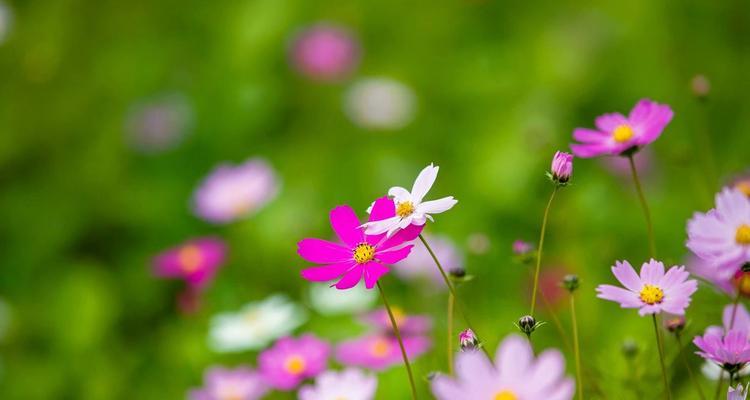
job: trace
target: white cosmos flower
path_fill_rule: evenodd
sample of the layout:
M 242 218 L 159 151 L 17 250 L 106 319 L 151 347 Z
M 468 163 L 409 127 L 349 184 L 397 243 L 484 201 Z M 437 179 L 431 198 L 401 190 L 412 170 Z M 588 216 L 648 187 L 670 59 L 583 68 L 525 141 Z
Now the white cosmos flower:
M 237 312 L 223 313 L 217 315 L 212 318 L 209 335 L 209 343 L 212 349 L 218 352 L 231 352 L 247 350 L 257 350 L 265 347 L 278 338 L 289 334 L 307 320 L 307 314 L 302 307 L 292 302 L 285 295 L 274 295 L 262 301 L 249 303 Z
M 372 304 L 376 301 L 377 295 L 376 291 L 368 290 L 364 287 L 364 282 L 359 282 L 361 283 L 349 290 L 343 291 L 324 283 L 310 285 L 310 300 L 313 309 L 324 315 L 331 315 L 350 314 L 362 312 L 371 308 Z
M 387 232 L 388 238 L 396 232 L 413 224 L 420 226 L 425 224 L 427 220 L 433 221 L 432 214 L 437 214 L 449 210 L 458 202 L 452 196 L 430 201 L 423 201 L 424 197 L 434 184 L 438 173 L 439 167 L 430 164 L 420 172 L 413 185 L 411 192 L 402 187 L 392 187 L 387 194 L 394 199 L 396 206 L 396 216 L 386 219 L 367 223 L 363 225 L 366 229 L 366 234 L 375 235 Z

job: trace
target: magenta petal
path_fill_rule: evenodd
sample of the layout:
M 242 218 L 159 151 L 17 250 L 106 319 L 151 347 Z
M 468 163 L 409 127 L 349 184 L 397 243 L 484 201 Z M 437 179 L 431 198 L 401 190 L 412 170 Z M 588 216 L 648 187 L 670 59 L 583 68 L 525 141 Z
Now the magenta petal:
M 320 239 L 312 238 L 308 238 L 298 242 L 298 254 L 304 259 L 309 262 L 322 264 L 331 263 L 338 263 L 352 258 L 352 251 L 344 246 L 335 243 Z
M 369 222 L 379 221 L 387 219 L 395 216 L 395 204 L 393 200 L 385 196 L 377 199 L 374 203 L 371 210 L 369 218 Z M 375 235 L 365 235 L 368 243 L 372 244 L 376 244 L 379 242 L 385 237 L 386 233 L 385 232 Z
M 365 265 L 364 272 L 365 283 L 367 289 L 372 289 L 375 285 L 380 277 L 384 275 L 389 272 L 389 268 L 382 264 L 375 262 L 370 262 Z
M 330 211 L 330 220 L 332 228 L 336 233 L 340 240 L 349 246 L 353 247 L 364 241 L 363 229 L 359 227 L 360 223 L 353 209 L 348 206 L 339 206 Z
M 178 250 L 169 250 L 155 257 L 153 261 L 154 274 L 161 277 L 183 277 L 183 272 L 179 261 Z
M 342 290 L 351 288 L 357 285 L 361 279 L 363 274 L 364 269 L 361 264 L 356 264 L 353 268 L 349 269 L 343 277 L 335 285 L 336 288 Z
M 402 248 L 401 249 L 376 253 L 376 259 L 385 264 L 394 264 L 404 259 L 408 256 L 410 252 L 414 245 L 409 245 Z
M 310 281 L 321 282 L 329 281 L 339 277 L 348 271 L 355 265 L 354 260 L 342 263 L 334 264 L 324 266 L 308 268 L 300 272 L 303 278 Z
M 390 238 L 386 240 L 378 246 L 378 250 L 385 250 L 402 245 L 402 244 L 413 240 L 417 238 L 421 233 L 425 225 L 418 225 L 412 224 L 405 228 L 400 230 Z

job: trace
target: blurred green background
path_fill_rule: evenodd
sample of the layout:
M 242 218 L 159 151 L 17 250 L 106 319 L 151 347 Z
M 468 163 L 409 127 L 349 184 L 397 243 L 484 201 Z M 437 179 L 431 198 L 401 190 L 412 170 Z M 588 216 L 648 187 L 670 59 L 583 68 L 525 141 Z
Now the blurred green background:
M 711 207 L 713 191 L 747 167 L 750 142 L 750 4 L 745 1 L 632 1 L 613 4 L 568 1 L 508 2 L 474 0 L 424 1 L 318 1 L 280 0 L 217 1 L 5 0 L 14 17 L 0 51 L 0 296 L 10 308 L 10 321 L 0 344 L 0 399 L 179 399 L 188 388 L 201 386 L 203 368 L 215 364 L 255 363 L 254 354 L 216 355 L 205 346 L 209 316 L 282 291 L 303 303 L 307 284 L 298 275 L 305 263 L 295 254 L 295 243 L 304 236 L 329 237 L 328 210 L 341 203 L 362 211 L 392 185 L 409 186 L 419 170 L 432 161 L 442 168 L 432 196 L 454 195 L 460 203 L 426 229 L 450 237 L 463 249 L 472 233 L 486 233 L 492 246 L 486 254 L 466 256 L 466 269 L 477 278 L 461 290 L 478 331 L 492 351 L 528 307 L 528 270 L 512 262 L 510 244 L 516 237 L 535 242 L 551 186 L 544 176 L 554 151 L 566 149 L 576 126 L 592 126 L 594 117 L 608 111 L 626 112 L 643 96 L 672 105 L 676 116 L 655 145 L 645 187 L 654 217 L 659 257 L 672 264 L 685 261 L 685 224 L 692 212 Z M 615 282 L 608 269 L 616 258 L 639 264 L 647 257 L 645 229 L 631 181 L 608 172 L 599 160 L 576 160 L 573 184 L 562 192 L 551 210 L 544 264 L 562 265 L 581 276 L 579 324 L 590 398 L 657 398 L 659 373 L 650 320 L 593 297 L 596 284 Z M 191 215 L 189 200 L 198 182 L 220 161 L 240 162 L 253 155 L 268 158 L 284 182 L 279 197 L 252 218 L 218 228 Z M 181 316 L 174 307 L 175 285 L 153 278 L 148 268 L 151 255 L 191 237 L 208 234 L 225 237 L 231 254 L 197 315 Z M 349 28 L 361 43 L 362 61 L 349 78 L 333 83 L 312 82 L 288 66 L 288 46 L 294 32 L 322 20 Z M 373 130 L 359 127 L 342 111 L 346 90 L 361 77 L 391 77 L 412 88 L 418 105 L 412 121 L 401 129 Z M 127 118 L 134 105 L 165 94 L 179 93 L 192 108 L 189 132 L 177 147 L 158 153 L 137 152 L 127 141 Z M 414 363 L 417 376 L 445 368 L 443 295 L 385 277 L 392 300 L 407 310 L 436 316 L 436 350 Z M 702 286 L 689 310 L 688 338 L 718 320 L 724 297 Z M 336 341 L 357 329 L 348 318 L 330 319 L 315 315 L 305 328 Z M 697 398 L 677 357 L 678 346 L 668 336 L 667 349 L 676 399 Z M 408 390 L 402 367 L 380 374 L 379 399 L 404 399 Z M 641 349 L 637 368 L 629 368 L 619 349 L 625 337 L 635 338 Z M 700 72 L 711 81 L 709 100 L 700 103 L 691 92 L 690 79 Z M 537 348 L 563 346 L 550 324 L 534 334 Z M 557 313 L 568 330 L 569 315 L 564 304 Z M 714 385 L 703 379 L 704 390 L 712 393 Z M 701 361 L 689 356 L 697 370 Z

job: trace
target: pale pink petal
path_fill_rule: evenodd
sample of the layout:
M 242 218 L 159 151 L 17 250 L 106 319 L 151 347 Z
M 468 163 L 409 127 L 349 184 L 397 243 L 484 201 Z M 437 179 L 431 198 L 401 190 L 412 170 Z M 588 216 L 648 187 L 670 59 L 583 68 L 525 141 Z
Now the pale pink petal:
M 616 261 L 615 266 L 612 267 L 612 271 L 615 276 L 621 284 L 631 291 L 640 291 L 642 286 L 641 280 L 637 273 L 628 261 Z
M 596 118 L 595 123 L 596 127 L 600 130 L 604 132 L 611 132 L 620 125 L 627 124 L 628 120 L 620 113 L 608 113 L 600 116 Z

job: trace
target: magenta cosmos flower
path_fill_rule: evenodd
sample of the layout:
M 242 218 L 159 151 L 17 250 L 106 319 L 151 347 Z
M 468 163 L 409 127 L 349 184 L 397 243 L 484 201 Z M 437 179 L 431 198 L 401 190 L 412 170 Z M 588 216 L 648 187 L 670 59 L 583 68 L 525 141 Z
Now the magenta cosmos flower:
M 573 170 L 573 155 L 569 154 L 569 153 L 557 151 L 553 158 L 551 166 L 550 175 L 553 181 L 561 185 L 566 184 L 570 180 Z
M 302 270 L 301 275 L 307 280 L 321 282 L 339 279 L 335 286 L 339 289 L 348 289 L 353 287 L 364 278 L 367 289 L 373 288 L 380 277 L 389 271 L 388 265 L 396 263 L 407 257 L 413 245 L 400 246 L 407 242 L 415 239 L 421 231 L 422 226 L 414 226 L 404 230 L 390 238 L 386 238 L 384 233 L 373 235 L 366 234 L 352 208 L 348 206 L 338 206 L 329 213 L 332 227 L 343 244 L 339 244 L 320 239 L 308 238 L 298 242 L 298 254 L 307 261 L 325 265 Z M 374 203 L 369 220 L 375 221 L 393 216 L 396 211 L 394 202 L 386 197 L 382 197 Z
M 730 277 L 745 263 L 750 262 L 750 199 L 739 190 L 726 188 L 716 196 L 716 207 L 706 213 L 695 213 L 693 217 L 687 224 L 688 236 L 687 246 L 692 252 L 718 269 L 723 276 Z
M 212 281 L 218 269 L 224 262 L 226 255 L 226 246 L 220 239 L 212 237 L 205 237 L 191 240 L 183 244 L 160 253 L 153 260 L 154 274 L 158 277 L 184 279 L 191 288 L 203 288 Z
M 595 121 L 596 130 L 581 128 L 574 129 L 573 138 L 581 143 L 571 144 L 571 148 L 576 157 L 589 158 L 604 155 L 624 155 L 630 152 L 636 151 L 642 147 L 656 140 L 673 117 L 673 112 L 669 106 L 660 104 L 647 99 L 641 99 L 627 117 L 619 113 L 611 113 L 598 116 Z
M 193 196 L 194 210 L 195 214 L 206 221 L 218 224 L 228 223 L 241 218 L 249 216 L 257 212 L 277 195 L 279 188 L 278 176 L 268 162 L 260 158 L 252 158 L 239 165 L 223 164 L 214 169 L 200 185 Z
M 228 369 L 217 367 L 209 369 L 205 374 L 204 379 L 204 387 L 190 392 L 188 396 L 190 400 L 256 400 L 262 398 L 268 391 L 268 387 L 258 372 L 248 367 L 239 367 L 235 369 Z
M 262 352 L 258 357 L 259 368 L 266 382 L 274 388 L 287 391 L 295 388 L 304 380 L 316 376 L 326 369 L 330 352 L 330 346 L 310 333 L 297 338 L 285 337 L 278 340 L 273 347 Z
M 393 366 L 403 365 L 403 360 L 398 341 L 394 336 L 386 334 L 373 334 L 342 342 L 337 347 L 335 353 L 336 360 L 344 365 L 358 367 L 362 367 L 374 370 L 384 370 Z M 431 346 L 430 338 L 423 336 L 403 336 L 402 339 L 408 358 L 413 360 L 428 351 Z
M 292 45 L 290 54 L 291 62 L 295 69 L 303 75 L 311 79 L 321 81 L 335 81 L 347 77 L 358 64 L 360 57 L 360 48 L 353 35 L 347 29 L 325 24 L 319 24 L 303 31 L 297 36 Z
M 535 357 L 529 342 L 520 336 L 510 335 L 502 342 L 497 351 L 494 366 L 482 352 L 473 351 L 458 353 L 455 363 L 456 377 L 441 375 L 433 379 L 431 386 L 432 392 L 438 400 L 571 400 L 574 394 L 574 381 L 565 376 L 565 361 L 559 350 L 548 350 Z
M 405 315 L 402 310 L 397 307 L 391 307 L 396 322 L 401 334 L 406 335 L 427 333 L 432 327 L 432 321 L 430 317 L 422 315 Z M 362 317 L 363 322 L 378 329 L 379 331 L 389 333 L 394 332 L 386 309 L 381 309 L 370 312 Z
M 701 350 L 695 353 L 704 358 L 717 364 L 730 373 L 734 373 L 738 371 L 750 362 L 750 343 L 748 340 L 747 333 L 740 330 L 732 329 L 723 335 L 715 331 L 708 331 L 702 336 L 698 336 L 694 338 L 693 343 Z
M 359 369 L 351 368 L 340 372 L 332 371 L 326 371 L 317 377 L 314 385 L 307 385 L 302 387 L 298 393 L 299 400 L 370 400 L 374 399 L 377 386 L 377 379 L 374 375 L 366 373 Z
M 677 315 L 683 315 L 691 300 L 691 296 L 697 289 L 697 280 L 687 280 L 689 274 L 683 266 L 674 266 L 665 273 L 664 264 L 653 259 L 641 266 L 640 277 L 628 261 L 618 262 L 612 267 L 612 271 L 615 276 L 625 288 L 608 285 L 598 285 L 597 290 L 597 297 L 607 300 L 618 302 L 622 308 L 639 308 L 639 315 L 657 314 L 663 311 Z

